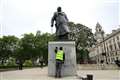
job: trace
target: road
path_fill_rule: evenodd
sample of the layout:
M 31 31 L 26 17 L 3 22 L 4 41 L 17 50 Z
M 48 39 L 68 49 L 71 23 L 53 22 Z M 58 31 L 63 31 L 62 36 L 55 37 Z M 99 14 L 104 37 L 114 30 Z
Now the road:
M 44 68 L 34 68 L 28 69 L 18 70 L 12 71 L 0 72 L 0 80 L 82 80 L 77 77 L 81 76 L 83 77 L 87 75 L 87 74 L 91 74 L 93 75 L 93 79 L 96 80 L 120 80 L 120 70 L 77 70 L 77 75 L 79 76 L 62 77 L 64 78 L 58 79 L 57 79 L 53 77 L 48 77 L 47 70 L 48 72 L 48 68 L 46 67 Z

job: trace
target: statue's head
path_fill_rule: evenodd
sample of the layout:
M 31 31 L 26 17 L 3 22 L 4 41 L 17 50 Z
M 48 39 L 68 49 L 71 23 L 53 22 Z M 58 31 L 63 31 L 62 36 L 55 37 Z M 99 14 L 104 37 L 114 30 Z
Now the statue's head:
M 62 11 L 61 7 L 58 7 L 57 10 L 57 12 L 61 12 Z

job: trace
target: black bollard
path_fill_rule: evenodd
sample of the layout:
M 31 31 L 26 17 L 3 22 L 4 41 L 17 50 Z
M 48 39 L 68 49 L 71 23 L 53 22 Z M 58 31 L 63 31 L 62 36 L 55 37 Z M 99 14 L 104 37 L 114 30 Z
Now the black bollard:
M 93 80 L 93 75 L 89 74 L 87 76 L 87 80 Z

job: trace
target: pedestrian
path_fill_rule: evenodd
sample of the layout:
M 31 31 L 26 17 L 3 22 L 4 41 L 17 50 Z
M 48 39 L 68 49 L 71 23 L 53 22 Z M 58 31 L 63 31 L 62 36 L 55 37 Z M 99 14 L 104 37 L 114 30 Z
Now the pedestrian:
M 63 50 L 63 47 L 60 47 L 58 51 L 57 48 L 55 49 L 56 53 L 56 68 L 55 77 L 57 78 L 61 78 L 61 72 L 62 64 L 64 64 L 65 58 L 65 54 Z
M 43 68 L 43 64 L 44 60 L 43 62 L 43 56 L 41 56 L 39 60 L 40 64 L 40 67 Z
M 16 63 L 19 70 L 19 65 L 20 61 L 17 59 L 16 58 Z
M 21 59 L 17 59 L 16 62 L 17 65 L 18 63 L 18 69 L 21 70 L 22 70 L 23 64 L 23 63 Z
M 22 70 L 23 68 L 23 63 L 21 59 L 20 61 L 20 65 L 19 63 L 20 68 L 18 69 Z

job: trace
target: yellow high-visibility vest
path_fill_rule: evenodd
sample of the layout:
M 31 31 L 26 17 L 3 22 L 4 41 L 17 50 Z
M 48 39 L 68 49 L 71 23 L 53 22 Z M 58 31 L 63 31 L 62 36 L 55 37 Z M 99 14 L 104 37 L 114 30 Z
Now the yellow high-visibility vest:
M 61 50 L 57 52 L 56 55 L 56 59 L 64 61 L 63 60 L 63 56 L 64 52 Z

